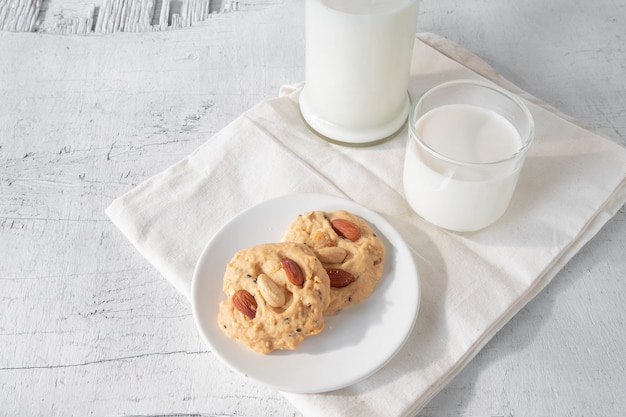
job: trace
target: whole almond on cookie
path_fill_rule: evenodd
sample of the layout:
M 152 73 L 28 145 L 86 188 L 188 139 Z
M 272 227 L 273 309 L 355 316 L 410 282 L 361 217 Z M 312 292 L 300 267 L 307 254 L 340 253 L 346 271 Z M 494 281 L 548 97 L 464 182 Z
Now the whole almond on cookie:
M 354 242 L 360 238 L 361 234 L 359 227 L 354 223 L 348 220 L 344 219 L 335 219 L 331 221 L 331 225 L 333 229 L 338 235 L 347 239 Z
M 347 255 L 347 250 L 341 247 L 335 246 L 326 247 L 316 250 L 316 255 L 321 262 L 327 264 L 336 264 L 343 263 Z
M 330 286 L 336 288 L 340 288 L 345 287 L 352 283 L 352 282 L 356 281 L 356 277 L 352 274 L 342 269 L 334 268 L 327 268 L 326 271 L 329 277 L 330 281 Z
M 268 275 L 261 273 L 257 278 L 257 284 L 259 291 L 268 304 L 273 307 L 280 307 L 284 306 L 286 301 L 284 292 L 281 289 Z
M 249 318 L 254 319 L 256 315 L 257 307 L 256 301 L 252 295 L 248 291 L 244 290 L 238 290 L 232 295 L 232 300 L 234 307 Z
M 287 258 L 283 258 L 281 261 L 282 268 L 284 269 L 288 280 L 294 285 L 300 287 L 304 284 L 304 276 L 302 271 L 300 267 L 296 262 L 291 259 Z

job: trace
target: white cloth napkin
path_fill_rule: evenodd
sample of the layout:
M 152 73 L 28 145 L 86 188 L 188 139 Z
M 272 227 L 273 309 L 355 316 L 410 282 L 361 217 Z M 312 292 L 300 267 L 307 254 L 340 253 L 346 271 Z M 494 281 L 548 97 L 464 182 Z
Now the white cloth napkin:
M 219 228 L 240 211 L 275 196 L 302 192 L 316 192 L 344 196 L 380 213 L 403 235 L 414 255 L 422 285 L 421 309 L 413 332 L 404 347 L 389 364 L 368 379 L 338 391 L 312 395 L 282 393 L 307 416 L 412 416 L 466 365 L 501 327 L 541 290 L 569 260 L 626 201 L 626 149 L 587 130 L 502 79 L 482 61 L 459 46 L 429 33 L 417 36 L 413 56 L 410 92 L 413 99 L 432 85 L 449 79 L 486 77 L 525 98 L 536 121 L 536 138 L 529 152 L 511 206 L 500 221 L 484 231 L 466 235 L 452 234 L 430 225 L 409 211 L 402 192 L 402 169 L 407 135 L 406 130 L 390 142 L 367 148 L 342 147 L 324 142 L 304 126 L 298 108 L 299 86 L 284 87 L 281 97 L 262 102 L 249 110 L 184 159 L 112 202 L 106 213 L 134 245 L 176 288 L 189 297 L 193 269 L 205 243 Z

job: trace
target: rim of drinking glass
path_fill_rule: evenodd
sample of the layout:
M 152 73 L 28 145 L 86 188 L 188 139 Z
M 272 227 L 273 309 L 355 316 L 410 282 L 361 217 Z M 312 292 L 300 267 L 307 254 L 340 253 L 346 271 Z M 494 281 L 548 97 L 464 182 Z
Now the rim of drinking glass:
M 528 108 L 521 99 L 507 90 L 493 84 L 478 80 L 464 79 L 458 79 L 441 83 L 425 91 L 412 106 L 409 113 L 409 130 L 414 139 L 425 149 L 439 159 L 459 165 L 476 166 L 497 165 L 515 159 L 526 152 L 534 140 L 535 127 L 534 120 L 531 113 Z M 506 158 L 488 162 L 472 162 L 455 159 L 447 156 L 435 150 L 426 144 L 417 132 L 416 127 L 415 112 L 422 103 L 425 97 L 438 90 L 446 88 L 453 85 L 460 85 L 460 84 L 476 86 L 489 89 L 502 95 L 509 99 L 517 105 L 525 116 L 529 123 L 529 133 L 522 138 L 523 145 L 514 153 Z

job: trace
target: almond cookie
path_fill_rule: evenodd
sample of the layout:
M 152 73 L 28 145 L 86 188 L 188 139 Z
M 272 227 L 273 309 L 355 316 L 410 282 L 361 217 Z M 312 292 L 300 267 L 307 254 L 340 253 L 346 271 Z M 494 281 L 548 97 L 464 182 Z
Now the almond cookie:
M 325 314 L 332 314 L 348 306 L 362 301 L 370 296 L 382 275 L 385 248 L 383 242 L 374 232 L 368 223 L 356 215 L 343 210 L 333 212 L 311 211 L 298 216 L 291 225 L 281 241 L 302 243 L 314 250 L 329 275 L 331 285 L 330 296 L 331 300 Z
M 255 246 L 237 252 L 228 264 L 224 275 L 223 290 L 228 298 L 220 303 L 218 317 L 219 326 L 228 336 L 243 343 L 253 350 L 262 353 L 268 353 L 277 349 L 293 350 L 301 344 L 305 337 L 319 333 L 324 327 L 323 315 L 329 303 L 330 284 L 328 275 L 312 250 L 304 245 L 295 243 L 269 243 Z

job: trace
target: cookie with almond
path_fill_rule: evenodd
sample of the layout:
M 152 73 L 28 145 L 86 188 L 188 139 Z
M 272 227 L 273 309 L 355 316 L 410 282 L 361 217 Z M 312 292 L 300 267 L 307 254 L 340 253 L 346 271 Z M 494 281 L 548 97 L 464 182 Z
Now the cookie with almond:
M 330 292 L 330 302 L 325 314 L 329 315 L 349 306 L 361 302 L 370 296 L 382 275 L 385 253 L 384 243 L 365 220 L 345 210 L 337 210 L 332 212 L 316 211 L 309 211 L 298 216 L 292 223 L 282 238 L 282 242 L 294 242 L 303 244 L 314 250 L 317 256 L 328 273 L 331 287 Z
M 328 275 L 312 249 L 302 244 L 289 242 L 263 244 L 244 249 L 236 253 L 227 265 L 223 280 L 223 290 L 227 297 L 219 304 L 218 323 L 221 329 L 230 337 L 241 342 L 253 350 L 265 354 L 277 349 L 286 350 L 296 349 L 306 337 L 319 333 L 324 327 L 324 313 L 330 301 L 330 281 Z

